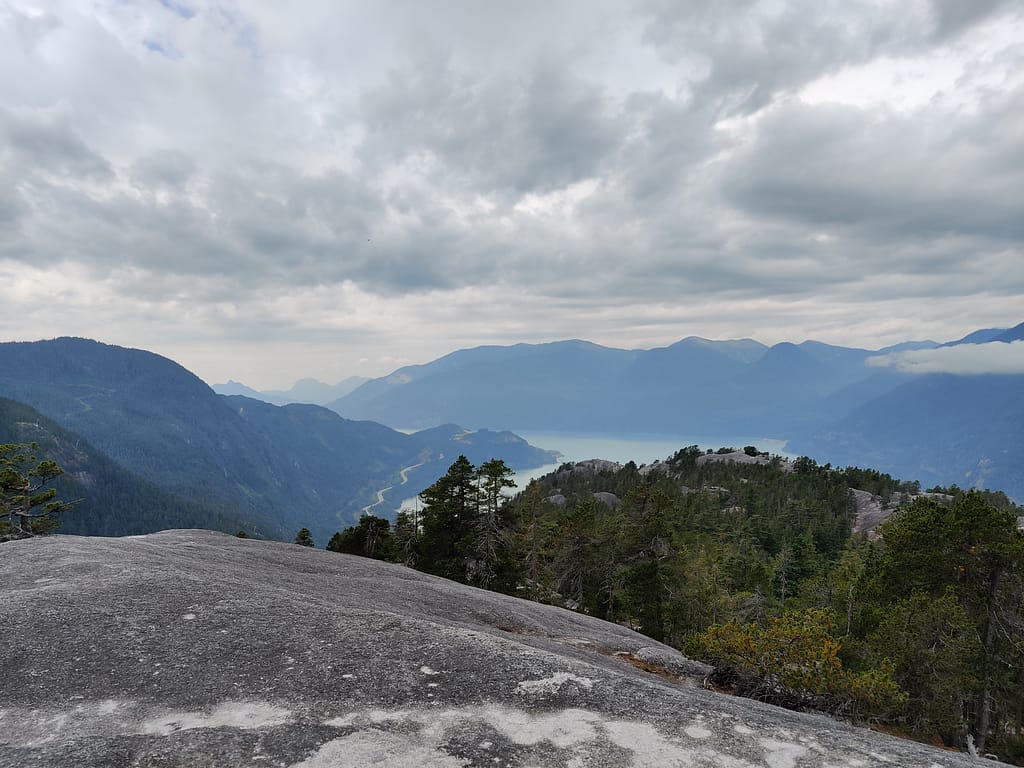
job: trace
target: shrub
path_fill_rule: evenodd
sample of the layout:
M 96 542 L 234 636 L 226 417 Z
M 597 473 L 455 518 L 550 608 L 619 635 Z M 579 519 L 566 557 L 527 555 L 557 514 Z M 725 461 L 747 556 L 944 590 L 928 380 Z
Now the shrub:
M 734 693 L 794 709 L 807 709 L 860 718 L 872 718 L 887 714 L 901 705 L 904 697 L 894 680 L 892 666 L 884 662 L 868 672 L 854 673 L 844 668 L 839 657 L 841 642 L 834 637 L 834 617 L 830 610 L 812 609 L 802 612 L 790 611 L 763 624 L 742 624 L 734 620 L 727 623 L 713 626 L 695 638 L 694 650 L 717 667 L 709 680 L 714 684 L 733 689 Z

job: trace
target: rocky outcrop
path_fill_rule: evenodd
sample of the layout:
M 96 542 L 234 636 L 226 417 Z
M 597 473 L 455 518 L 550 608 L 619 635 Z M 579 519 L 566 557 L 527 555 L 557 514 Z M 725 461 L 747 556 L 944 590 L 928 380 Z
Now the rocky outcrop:
M 776 465 L 783 471 L 789 472 L 793 470 L 793 462 L 777 457 L 772 457 L 766 454 L 751 456 L 741 450 L 724 453 L 718 453 L 702 454 L 695 459 L 698 466 L 711 462 L 719 462 L 745 464 Z
M 663 474 L 669 475 L 673 473 L 674 469 L 672 465 L 666 461 L 657 461 L 650 464 L 646 464 L 639 467 L 639 472 L 642 476 L 646 476 L 652 473 L 657 472 Z
M 891 516 L 896 510 L 898 506 L 885 503 L 881 497 L 864 490 L 853 489 L 849 492 L 853 495 L 856 511 L 856 515 L 853 527 L 853 531 L 857 533 L 874 533 L 875 529 Z
M 621 501 L 618 496 L 610 492 L 599 491 L 592 494 L 593 498 L 599 503 L 605 505 L 611 509 L 615 509 L 620 505 Z
M 894 493 L 888 500 L 864 490 L 856 489 L 851 490 L 856 509 L 856 516 L 853 527 L 853 531 L 859 533 L 866 533 L 873 538 L 877 535 L 876 531 L 879 526 L 887 520 L 904 505 L 909 504 L 918 498 L 926 498 L 941 504 L 952 504 L 953 498 L 950 494 L 927 492 L 918 494 L 902 493 Z
M 727 766 L 731 768 L 890 765 L 927 767 L 972 765 L 967 758 L 811 715 L 799 714 L 703 690 L 696 682 L 708 669 L 628 629 L 567 611 L 470 588 L 393 565 L 291 545 L 244 540 L 204 531 L 176 531 L 110 540 L 61 536 L 0 545 L 0 643 L 0 767 L 54 766 L 285 766 L 292 768 L 359 766 Z
M 570 471 L 590 475 L 595 475 L 604 472 L 616 472 L 622 469 L 623 465 L 619 462 L 603 459 L 594 458 L 577 462 L 573 464 Z

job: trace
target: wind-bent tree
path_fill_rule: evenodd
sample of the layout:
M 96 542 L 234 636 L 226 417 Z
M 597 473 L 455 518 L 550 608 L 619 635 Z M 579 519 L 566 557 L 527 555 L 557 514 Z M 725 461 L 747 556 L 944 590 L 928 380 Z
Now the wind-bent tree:
M 77 502 L 63 502 L 56 498 L 57 492 L 55 488 L 46 486 L 53 480 L 63 474 L 63 469 L 53 460 L 40 460 L 33 453 L 38 447 L 36 443 L 26 444 L 0 444 L 0 541 L 5 541 L 50 533 L 60 524 L 56 515 L 71 508 Z

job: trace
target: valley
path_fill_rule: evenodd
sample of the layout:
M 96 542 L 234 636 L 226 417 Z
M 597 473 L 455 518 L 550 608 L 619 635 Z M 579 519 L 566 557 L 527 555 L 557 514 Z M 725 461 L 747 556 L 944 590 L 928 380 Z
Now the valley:
M 71 521 L 69 530 L 84 533 L 140 533 L 195 524 L 195 515 L 178 515 L 170 505 L 148 505 L 134 490 L 135 501 L 106 510 L 90 487 L 98 480 L 75 452 L 84 441 L 123 477 L 130 486 L 154 488 L 151 497 L 183 499 L 182 509 L 209 509 L 209 527 L 266 538 L 290 539 L 300 527 L 307 527 L 322 545 L 337 530 L 356 521 L 362 509 L 376 500 L 378 490 L 400 484 L 403 470 L 420 464 L 419 473 L 408 474 L 413 492 L 448 465 L 443 457 L 463 451 L 480 461 L 498 454 L 515 468 L 550 464 L 553 455 L 511 434 L 448 425 L 409 435 L 372 422 L 347 420 L 327 409 L 310 404 L 273 405 L 239 395 L 219 396 L 190 372 L 171 361 L 143 350 L 130 350 L 81 339 L 61 339 L 45 342 L 0 344 L 0 397 L 10 398 L 14 410 L 0 439 L 6 442 L 40 442 L 73 471 L 61 480 L 63 493 L 84 500 L 78 522 Z M 102 527 L 93 527 L 100 516 L 107 521 Z M 166 510 L 154 518 L 154 506 Z
M 628 353 L 647 374 L 639 394 L 620 397 L 627 380 L 613 373 L 581 383 L 565 371 L 555 423 L 573 423 L 572 409 L 600 392 L 605 409 L 588 411 L 588 429 L 500 430 L 448 421 L 406 432 L 309 403 L 274 404 L 241 394 L 217 394 L 187 370 L 164 357 L 79 339 L 0 345 L 0 441 L 33 442 L 67 469 L 54 483 L 61 497 L 82 501 L 64 514 L 66 532 L 121 536 L 174 528 L 208 528 L 251 538 L 275 539 L 328 547 L 325 556 L 386 560 L 456 582 L 606 620 L 713 665 L 700 668 L 714 687 L 785 706 L 885 724 L 903 735 L 967 748 L 967 731 L 1012 757 L 1020 745 L 1016 680 L 1011 672 L 971 676 L 995 661 L 1016 670 L 1017 646 L 999 639 L 983 647 L 970 640 L 989 622 L 1010 638 L 1020 633 L 1023 562 L 1018 556 L 1020 509 L 1002 492 L 966 490 L 953 482 L 926 494 L 916 477 L 902 478 L 859 463 L 875 443 L 845 442 L 854 458 L 845 467 L 795 454 L 801 428 L 824 434 L 816 413 L 825 403 L 858 402 L 845 419 L 881 418 L 887 428 L 868 426 L 894 456 L 901 450 L 900 436 L 913 435 L 921 468 L 932 455 L 921 438 L 990 468 L 985 478 L 1014 477 L 987 456 L 997 442 L 1009 451 L 1021 443 L 1013 428 L 1019 403 L 1016 375 L 914 377 L 864 384 L 864 353 L 812 345 L 782 347 L 783 364 L 762 365 L 756 377 L 735 367 L 730 385 L 668 367 L 657 380 L 641 352 Z M 487 349 L 468 410 L 444 391 L 456 377 L 466 393 L 466 369 L 430 373 L 416 401 L 437 419 L 489 406 L 493 418 L 513 420 L 541 395 L 536 380 L 519 385 L 538 349 Z M 778 399 L 780 414 L 808 405 L 793 432 L 774 431 L 779 412 L 757 420 L 745 395 L 762 387 Z M 966 639 L 930 662 L 918 658 L 930 642 L 897 627 L 917 620 Z M 728 390 L 738 407 L 714 412 L 684 396 L 659 400 L 676 386 Z M 764 428 L 771 438 L 707 437 L 728 432 L 682 432 L 672 425 L 700 410 L 696 424 Z M 991 718 L 966 711 L 933 681 L 938 674 L 972 702 L 994 702 Z M 641 424 L 659 411 L 663 427 L 649 432 L 601 429 L 632 412 Z M 792 648 L 793 658 L 752 662 L 745 648 Z M 761 364 L 772 352 L 744 343 L 734 366 Z M 370 380 L 350 394 L 358 401 L 363 386 L 399 398 L 392 385 Z M 735 352 L 731 342 L 701 342 L 701 354 Z M 624 651 L 642 669 L 650 670 L 649 649 Z M 132 704 L 132 718 L 150 723 L 163 716 Z M 205 707 L 237 711 L 240 703 L 219 698 Z M 821 668 L 811 679 L 791 672 L 808 662 Z M 954 560 L 964 569 L 935 573 L 932 564 Z M 539 351 L 549 372 L 559 368 L 550 348 Z M 940 401 L 949 418 L 935 420 L 928 404 Z M 930 467 L 934 477 L 950 478 L 949 463 Z M 676 656 L 673 665 L 695 670 L 702 663 Z M 941 435 L 959 429 L 960 441 L 947 446 Z M 497 626 L 518 633 L 515 617 Z M 1000 430 L 980 428 L 999 416 Z M 862 383 L 875 395 L 851 394 Z M 198 616 L 195 601 L 183 615 Z

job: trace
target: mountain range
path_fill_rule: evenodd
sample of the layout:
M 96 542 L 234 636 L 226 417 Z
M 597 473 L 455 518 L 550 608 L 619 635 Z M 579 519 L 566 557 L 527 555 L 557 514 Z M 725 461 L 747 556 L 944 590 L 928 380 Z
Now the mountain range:
M 552 463 L 556 456 L 526 443 L 510 429 L 601 434 L 644 433 L 679 437 L 681 446 L 702 435 L 759 435 L 787 440 L 787 452 L 841 465 L 869 466 L 925 485 L 983 486 L 1024 499 L 1024 373 L 917 373 L 898 365 L 876 365 L 908 356 L 955 354 L 1023 343 L 1024 324 L 1008 329 L 982 329 L 953 342 L 913 341 L 873 351 L 809 341 L 768 346 L 750 339 L 715 341 L 692 337 L 652 350 L 618 350 L 578 340 L 459 350 L 427 364 L 406 367 L 364 383 L 326 406 L 298 403 L 278 405 L 242 394 L 220 395 L 183 367 L 156 354 L 72 338 L 0 346 L 0 442 L 36 441 L 68 469 L 61 495 L 85 500 L 65 528 L 78 533 L 141 533 L 171 526 L 197 525 L 273 538 L 290 538 L 299 527 L 309 527 L 319 543 L 380 502 L 382 490 L 400 498 L 414 495 L 440 476 L 460 453 L 476 464 L 497 456 L 516 469 Z M 289 393 L 314 392 L 316 386 L 299 382 Z
M 621 350 L 577 340 L 460 350 L 428 364 L 404 367 L 385 377 L 372 380 L 326 406 L 349 418 L 369 418 L 400 428 L 421 428 L 448 421 L 471 425 L 515 425 L 516 429 L 700 434 L 710 432 L 777 433 L 817 421 L 833 409 L 829 397 L 852 398 L 843 390 L 855 384 L 890 386 L 901 375 L 866 366 L 867 358 L 877 353 L 810 342 L 766 346 L 748 339 L 720 342 L 691 337 L 667 347 L 648 350 Z
M 612 349 L 581 340 L 461 349 L 427 364 L 402 367 L 389 375 L 369 381 L 326 406 L 348 418 L 373 419 L 399 428 L 422 428 L 442 422 L 531 430 L 601 433 L 642 433 L 692 437 L 703 435 L 758 435 L 787 440 L 789 452 L 806 454 L 828 462 L 869 466 L 929 485 L 989 486 L 1024 499 L 1024 373 L 978 374 L 917 373 L 896 364 L 902 355 L 943 354 L 951 347 L 1016 342 L 1024 338 L 1023 323 L 1013 328 L 983 329 L 951 342 L 913 341 L 875 350 L 836 346 L 814 341 L 765 345 L 750 339 L 715 341 L 692 336 L 666 347 L 647 350 Z
M 301 527 L 307 527 L 320 542 L 357 519 L 361 510 L 377 501 L 380 489 L 400 486 L 408 476 L 402 495 L 410 496 L 432 483 L 460 452 L 476 463 L 497 456 L 516 469 L 551 463 L 556 457 L 508 433 L 466 430 L 454 425 L 410 436 L 373 422 L 347 420 L 321 406 L 298 404 L 277 406 L 242 396 L 221 396 L 177 363 L 149 352 L 118 347 L 82 339 L 62 338 L 49 341 L 0 344 L 0 397 L 8 398 L 6 423 L 0 418 L 0 442 L 35 441 L 51 449 L 68 465 L 67 494 L 100 502 L 95 487 L 112 485 L 145 500 L 131 508 L 146 509 L 136 520 L 111 527 L 84 523 L 86 533 L 128 533 L 194 524 L 208 517 L 210 527 L 235 532 L 240 527 L 250 533 L 271 538 L 289 538 Z M 174 500 L 183 501 L 188 514 L 180 519 L 173 514 Z M 95 522 L 98 512 L 78 518 Z

